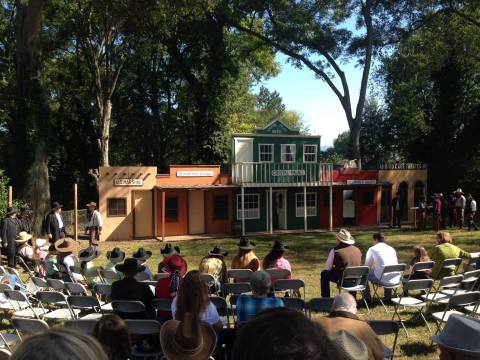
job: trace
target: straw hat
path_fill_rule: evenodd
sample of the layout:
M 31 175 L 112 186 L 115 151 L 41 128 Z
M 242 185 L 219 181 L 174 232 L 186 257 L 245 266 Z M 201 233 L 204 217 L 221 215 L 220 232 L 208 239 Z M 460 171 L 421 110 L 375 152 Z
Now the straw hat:
M 77 248 L 77 244 L 74 239 L 70 238 L 64 238 L 56 241 L 54 245 L 57 252 L 64 252 L 62 253 L 69 252 L 74 252 Z
M 47 240 L 46 239 L 38 238 L 35 241 L 35 248 L 37 248 L 43 250 L 47 250 L 49 246 L 49 244 Z
M 99 251 L 98 247 L 93 247 L 91 246 L 79 251 L 79 256 L 78 254 L 79 261 L 83 261 L 88 262 L 93 260 L 99 256 L 100 254 L 100 249 Z
M 206 324 L 200 324 L 199 318 L 192 313 L 186 313 L 182 322 L 175 320 L 170 320 L 164 323 L 160 332 L 160 337 L 161 347 L 166 357 L 170 360 L 185 360 L 189 359 L 200 360 L 208 360 L 215 348 L 217 339 L 215 332 L 212 327 Z
M 88 203 L 87 202 L 86 207 L 90 207 L 91 206 L 96 208 L 97 207 L 97 203 L 92 201 Z
M 22 231 L 17 236 L 15 241 L 19 244 L 22 244 L 28 241 L 32 238 L 32 235 L 27 233 L 28 232 Z
M 344 229 L 340 229 L 338 233 L 336 234 L 336 238 L 341 242 L 349 245 L 353 245 L 355 242 L 355 240 L 348 230 Z
M 249 238 L 245 237 L 241 237 L 239 242 L 238 247 L 243 250 L 252 250 L 256 247 L 254 242 L 251 242 Z
M 449 318 L 444 328 L 439 335 L 432 336 L 432 341 L 445 348 L 450 350 L 455 353 L 468 355 L 475 358 L 480 357 L 480 320 L 457 314 L 452 314 Z
M 118 263 L 123 261 L 125 257 L 125 252 L 124 252 L 117 247 L 116 246 L 113 250 L 109 251 L 107 251 L 106 256 L 112 263 Z
M 368 348 L 364 342 L 346 331 L 341 330 L 336 332 L 329 336 L 329 340 L 330 339 L 334 347 L 337 351 L 337 359 L 348 360 L 369 360 L 369 355 Z

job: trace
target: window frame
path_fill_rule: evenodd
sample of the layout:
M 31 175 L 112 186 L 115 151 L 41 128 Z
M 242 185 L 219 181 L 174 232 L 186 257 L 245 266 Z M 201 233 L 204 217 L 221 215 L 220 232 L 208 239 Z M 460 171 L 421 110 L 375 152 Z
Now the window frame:
M 258 146 L 258 162 L 261 163 L 273 163 L 274 161 L 274 144 L 268 143 L 259 143 Z M 261 147 L 263 146 L 270 146 L 271 148 L 271 161 L 267 161 L 261 160 L 261 155 L 264 154 L 269 154 L 267 153 L 261 152 Z
M 257 212 L 256 216 L 250 216 L 243 218 L 246 220 L 251 220 L 260 219 L 261 217 L 261 206 L 260 201 L 261 203 L 260 194 L 258 193 L 247 193 L 249 194 L 244 194 L 245 199 L 249 196 L 255 196 L 257 199 L 257 203 L 258 205 L 256 210 Z M 236 194 L 237 198 L 236 205 L 236 212 L 237 220 L 242 220 L 242 218 L 243 204 L 242 205 L 242 209 L 240 209 L 241 200 L 242 196 L 241 194 Z M 245 203 L 249 203 L 246 200 Z M 249 210 L 253 210 L 251 209 L 246 209 Z
M 281 163 L 295 163 L 296 161 L 296 144 L 281 144 Z M 285 146 L 289 146 L 293 148 L 293 159 L 292 161 L 288 161 L 284 160 L 284 155 L 291 154 L 284 151 L 284 147 L 287 147 Z
M 317 217 L 318 199 L 317 192 L 307 192 L 307 217 Z M 299 205 L 298 201 L 303 199 L 304 192 L 298 192 L 296 193 L 295 194 L 295 213 L 297 218 L 303 218 L 304 216 L 304 210 L 305 202 L 303 202 L 304 206 L 299 206 Z M 310 195 L 314 195 L 314 205 L 312 206 L 308 206 L 308 196 Z M 309 213 L 309 209 L 313 209 L 314 211 L 310 213 Z M 300 199 L 299 197 L 300 194 Z
M 125 197 L 110 197 L 108 198 L 107 199 L 107 217 L 126 217 L 127 215 L 127 198 Z M 121 200 L 123 201 L 125 206 L 124 207 L 125 211 L 124 214 L 112 214 L 110 210 L 110 206 L 109 204 L 111 200 Z
M 306 163 L 317 163 L 318 147 L 318 145 L 316 144 L 304 144 L 303 147 L 303 162 Z M 314 147 L 314 149 L 315 149 L 313 153 L 306 153 L 305 151 L 306 147 Z M 314 155 L 314 160 L 310 161 L 306 161 L 305 159 L 305 155 Z
M 178 195 L 175 195 L 171 196 L 166 196 L 165 199 L 165 207 L 164 211 L 165 217 L 165 222 L 174 223 L 179 222 L 179 207 L 180 209 L 179 202 L 179 197 Z M 176 209 L 176 218 L 170 217 L 167 214 L 167 199 L 170 199 L 176 199 L 177 208 Z
M 213 220 L 216 221 L 227 221 L 229 218 L 229 196 L 226 194 L 218 194 L 212 196 L 212 202 Z M 215 201 L 217 197 L 218 198 L 220 197 L 224 197 L 226 200 L 225 209 L 224 214 L 225 212 L 225 217 L 219 218 L 217 216 L 216 205 Z

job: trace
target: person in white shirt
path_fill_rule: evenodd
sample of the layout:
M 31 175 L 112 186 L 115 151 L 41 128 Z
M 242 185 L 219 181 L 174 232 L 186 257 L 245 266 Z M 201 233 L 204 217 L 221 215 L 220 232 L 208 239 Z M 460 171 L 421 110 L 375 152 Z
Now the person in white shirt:
M 468 231 L 471 231 L 473 227 L 476 230 L 478 230 L 478 227 L 475 222 L 476 207 L 477 207 L 476 201 L 473 197 L 472 194 L 469 193 L 467 197 L 468 199 L 467 203 L 468 213 Z
M 383 233 L 374 233 L 373 238 L 375 245 L 369 248 L 366 254 L 365 265 L 370 268 L 369 281 L 373 283 L 378 284 L 381 286 L 389 286 L 398 284 L 400 280 L 400 274 L 395 273 L 387 274 L 381 279 L 384 267 L 388 265 L 398 265 L 396 250 L 385 243 L 385 237 Z M 392 289 L 385 288 L 384 292 L 386 300 L 390 300 L 392 296 Z M 365 293 L 365 297 L 368 301 L 371 299 L 369 286 L 367 284 Z
M 62 215 L 61 216 L 62 205 L 57 202 L 52 203 L 51 211 L 46 218 L 45 228 L 45 232 L 48 236 L 50 243 L 54 244 L 57 240 L 65 238 L 66 234 L 65 227 Z
M 89 237 L 89 246 L 99 246 L 99 239 L 103 225 L 103 221 L 100 213 L 97 209 L 97 204 L 92 201 L 86 205 L 89 211 L 88 223 L 86 228 L 86 232 Z

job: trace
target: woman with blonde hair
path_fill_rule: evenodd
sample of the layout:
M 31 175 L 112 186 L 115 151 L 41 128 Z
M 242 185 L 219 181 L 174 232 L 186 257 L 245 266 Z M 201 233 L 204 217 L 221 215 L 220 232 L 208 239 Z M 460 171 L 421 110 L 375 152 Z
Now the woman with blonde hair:
M 251 242 L 247 237 L 241 237 L 238 245 L 239 249 L 237 255 L 233 258 L 231 268 L 234 269 L 249 269 L 255 272 L 256 271 L 260 270 L 260 262 L 253 250 L 255 249 L 255 243 Z
M 435 264 L 432 270 L 433 277 L 436 279 L 440 279 L 446 276 L 450 276 L 455 275 L 456 269 L 442 269 L 441 266 L 443 261 L 447 259 L 458 258 L 471 258 L 471 254 L 454 245 L 452 237 L 450 233 L 445 231 L 438 231 L 436 237 L 437 245 L 432 249 L 431 254 L 431 258 L 435 263 Z

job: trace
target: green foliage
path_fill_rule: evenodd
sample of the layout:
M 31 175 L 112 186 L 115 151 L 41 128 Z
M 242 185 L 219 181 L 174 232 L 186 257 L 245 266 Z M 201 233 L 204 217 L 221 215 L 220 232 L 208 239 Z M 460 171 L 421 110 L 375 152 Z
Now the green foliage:
M 6 210 L 8 206 L 8 188 L 10 181 L 8 177 L 6 175 L 4 170 L 0 168 L 0 219 L 3 219 L 5 216 Z M 28 206 L 28 204 L 20 200 L 16 199 L 14 199 L 13 204 L 13 206 L 17 209 Z

